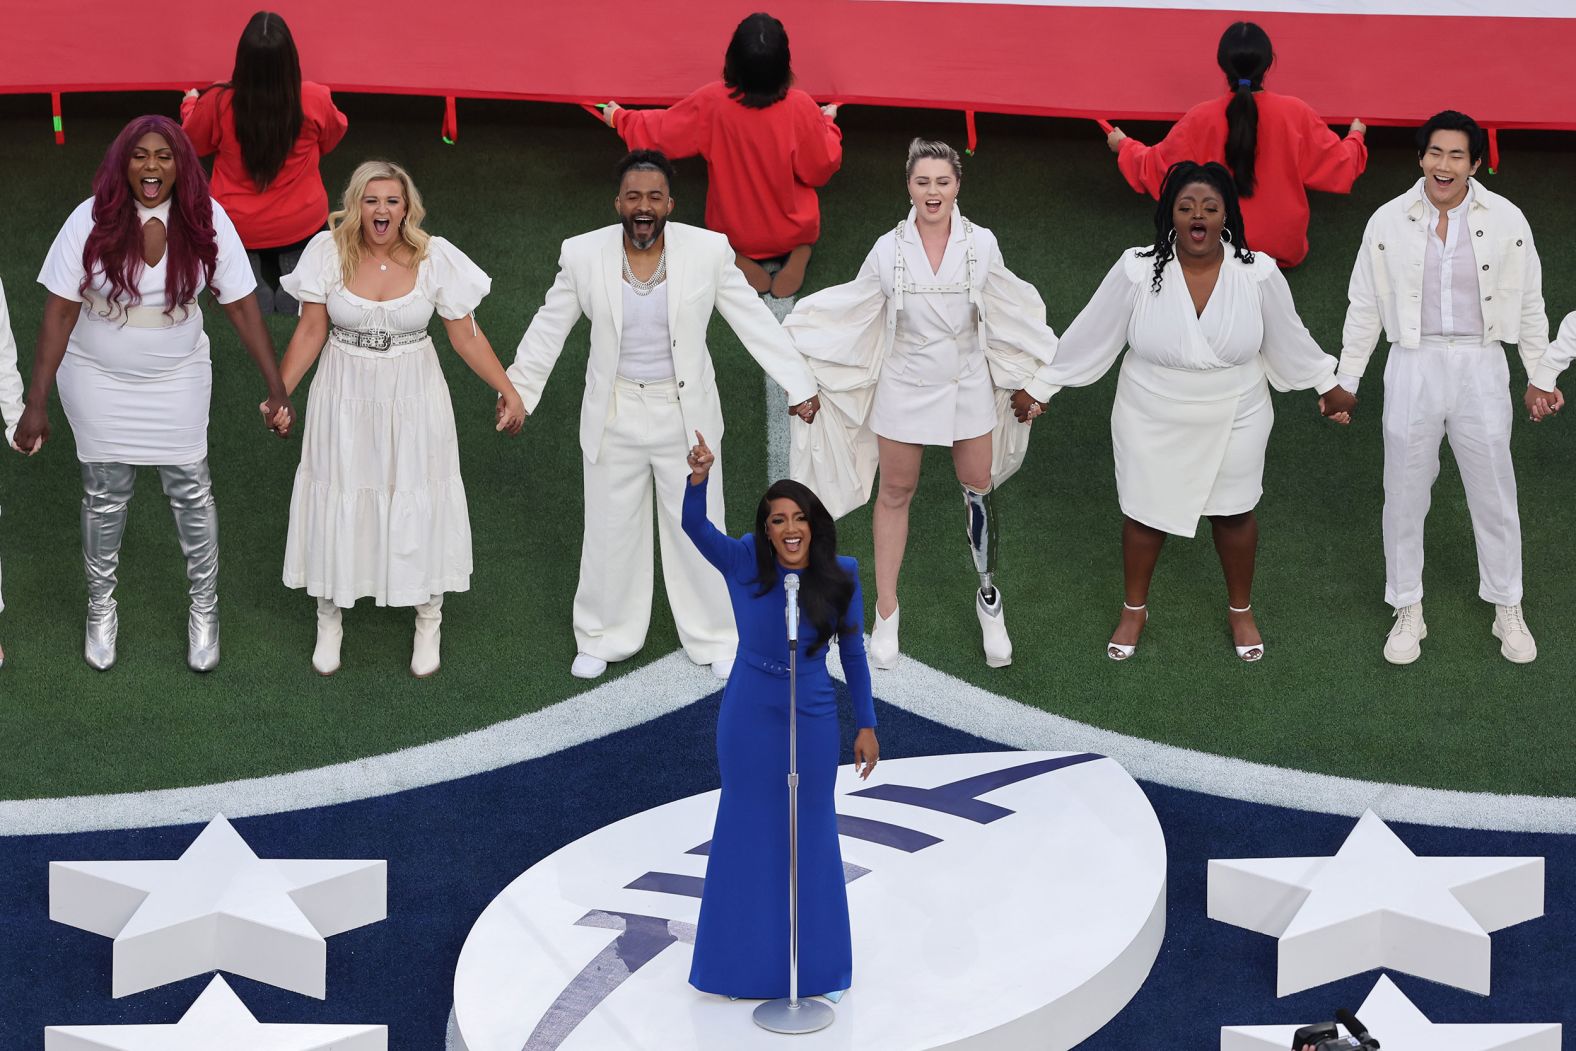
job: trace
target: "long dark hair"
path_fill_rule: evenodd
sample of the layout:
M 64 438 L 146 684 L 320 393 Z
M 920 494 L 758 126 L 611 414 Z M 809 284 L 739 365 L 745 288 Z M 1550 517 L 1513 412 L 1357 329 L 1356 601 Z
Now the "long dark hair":
M 78 294 L 89 289 L 96 269 L 102 273 L 109 287 L 108 299 L 121 306 L 137 305 L 142 300 L 138 285 L 144 266 L 142 226 L 128 178 L 128 167 L 133 150 L 144 135 L 157 132 L 170 146 L 177 167 L 167 227 L 166 312 L 169 316 L 195 298 L 200 281 L 212 287 L 218 252 L 207 176 L 184 130 L 167 117 L 149 114 L 130 121 L 111 144 L 94 177 L 93 227 L 83 247 L 84 274 Z
M 727 49 L 722 74 L 723 83 L 730 89 L 730 96 L 748 108 L 764 109 L 785 98 L 793 79 L 788 37 L 784 25 L 768 13 L 756 13 L 748 16 L 737 26 Z
M 300 134 L 304 119 L 301 98 L 301 76 L 298 52 L 287 24 L 278 14 L 261 10 L 252 16 L 239 38 L 231 81 L 234 124 L 246 170 L 259 191 L 266 189 L 278 174 Z
M 1246 263 L 1252 263 L 1255 258 L 1247 243 L 1238 195 L 1230 172 L 1219 163 L 1211 162 L 1201 165 L 1192 161 L 1179 161 L 1168 168 L 1155 213 L 1156 242 L 1152 248 L 1138 253 L 1142 257 L 1154 257 L 1152 292 L 1158 294 L 1162 287 L 1162 280 L 1165 267 L 1175 254 L 1175 204 L 1183 188 L 1190 184 L 1200 183 L 1210 186 L 1221 195 L 1226 214 L 1225 229 L 1230 237 L 1230 245 L 1236 258 Z
M 776 587 L 778 576 L 776 553 L 768 536 L 766 526 L 772 501 L 785 498 L 796 503 L 808 519 L 811 535 L 808 566 L 800 572 L 799 602 L 803 620 L 814 626 L 816 634 L 812 655 L 825 647 L 833 636 L 852 627 L 847 621 L 848 609 L 854 590 L 854 582 L 837 562 L 836 528 L 833 518 L 813 491 L 797 481 L 785 479 L 773 483 L 762 497 L 756 512 L 755 537 L 758 595 L 764 595 Z
M 1217 52 L 1217 63 L 1227 79 L 1228 89 L 1234 93 L 1226 111 L 1228 129 L 1225 150 L 1226 162 L 1234 177 L 1237 191 L 1242 198 L 1252 196 L 1255 188 L 1255 169 L 1258 125 L 1258 112 L 1253 93 L 1262 89 L 1263 77 L 1274 60 L 1272 45 L 1266 32 L 1254 22 L 1238 21 L 1228 28 L 1221 38 Z

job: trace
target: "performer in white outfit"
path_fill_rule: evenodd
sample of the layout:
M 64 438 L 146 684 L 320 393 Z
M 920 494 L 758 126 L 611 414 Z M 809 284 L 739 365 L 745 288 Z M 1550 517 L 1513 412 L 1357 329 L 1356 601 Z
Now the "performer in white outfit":
M 16 430 L 25 409 L 22 383 L 17 366 L 17 350 L 10 322 L 8 308 L 3 286 L 0 284 L 0 423 L 3 427 L 7 444 L 28 455 L 37 451 L 37 445 L 24 449 L 13 445 Z M 0 591 L 0 611 L 4 611 L 3 591 Z M 0 667 L 4 662 L 4 649 L 0 646 Z
M 868 656 L 877 668 L 892 668 L 899 653 L 898 581 L 908 537 L 909 511 L 926 445 L 950 446 L 964 501 L 966 534 L 980 582 L 974 601 L 988 665 L 1001 668 L 1013 660 L 1000 591 L 995 582 L 998 521 L 993 492 L 1022 462 L 1028 430 L 1014 419 L 1010 397 L 1022 388 L 1041 401 L 1050 398 L 1049 386 L 1032 378 L 1056 351 L 1056 334 L 1045 324 L 1045 308 L 1036 290 L 1006 269 L 994 234 L 969 222 L 957 207 L 962 165 L 955 150 L 943 143 L 914 139 L 904 168 L 912 207 L 906 219 L 876 242 L 855 280 L 804 298 L 783 324 L 827 395 L 827 416 L 816 434 L 796 425 L 790 473 L 813 490 L 837 517 L 867 502 L 878 465 L 880 481 L 873 517 L 877 606 Z
M 319 674 L 331 675 L 341 666 L 342 610 L 368 596 L 379 606 L 416 607 L 411 672 L 423 678 L 439 670 L 443 594 L 468 590 L 472 564 L 471 535 L 452 404 L 428 325 L 436 311 L 453 346 L 473 371 L 498 393 L 495 429 L 516 435 L 524 421 L 524 407 L 473 315 L 490 288 L 490 278 L 455 246 L 422 230 L 424 204 L 407 171 L 389 162 L 369 161 L 355 169 L 329 230 L 315 236 L 281 286 L 303 306 L 281 371 L 291 393 L 309 368 L 318 363 L 309 394 L 303 449 L 291 499 L 283 578 L 286 586 L 303 589 L 317 599 L 317 640 L 312 660 Z
M 1523 404 L 1535 423 L 1564 405 L 1556 381 L 1576 350 L 1576 337 L 1549 346 L 1539 260 L 1528 223 L 1519 208 L 1473 179 L 1487 145 L 1487 134 L 1465 114 L 1444 110 L 1419 129 L 1417 143 L 1423 178 L 1405 193 L 1382 206 L 1369 221 L 1352 274 L 1339 371 L 1342 385 L 1355 392 L 1382 330 L 1391 345 L 1384 373 L 1384 485 L 1383 538 L 1386 568 L 1386 600 L 1396 611 L 1383 651 L 1390 664 L 1408 664 L 1418 659 L 1426 629 L 1422 611 L 1423 528 L 1438 471 L 1441 440 L 1448 437 L 1465 489 L 1477 549 L 1481 598 L 1497 607 L 1491 631 L 1507 660 L 1523 664 L 1536 658 L 1536 644 L 1522 613 L 1521 541 L 1510 437 L 1513 412 L 1504 342 L 1517 343 L 1528 378 Z
M 268 332 L 253 293 L 256 284 L 241 241 L 222 207 L 209 197 L 207 177 L 183 131 L 166 117 L 148 116 L 131 121 L 111 145 L 94 179 L 94 196 L 77 207 L 56 237 L 38 279 L 48 291 L 27 402 L 15 442 L 30 449 L 48 437 L 47 401 L 58 372 L 61 400 L 73 430 L 84 486 L 81 528 L 89 598 L 84 654 L 91 667 L 107 671 L 115 662 L 119 615 L 113 595 L 123 533 L 138 466 L 156 466 L 172 510 L 189 577 L 188 664 L 194 671 L 208 671 L 219 662 L 218 523 L 207 462 L 207 432 L 213 372 L 197 294 L 211 287 L 268 386 L 263 416 L 282 437 L 293 421 Z
M 1208 516 L 1226 580 L 1229 619 L 1238 656 L 1245 661 L 1259 661 L 1266 651 L 1250 607 L 1258 534 L 1254 510 L 1262 494 L 1263 467 L 1273 416 L 1268 384 L 1282 391 L 1315 388 L 1322 396 L 1320 410 L 1345 422 L 1356 398 L 1336 387 L 1334 358 L 1321 352 L 1298 316 L 1287 285 L 1273 258 L 1248 250 L 1232 176 L 1223 166 L 1183 161 L 1169 171 L 1156 213 L 1156 245 L 1124 252 L 1088 304 L 1062 335 L 1058 355 L 1044 375 L 1056 387 L 1089 385 L 1104 375 L 1127 345 L 1111 416 L 1118 499 L 1123 513 L 1124 609 L 1106 653 L 1113 661 L 1131 658 L 1146 620 L 1149 584 L 1166 535 L 1194 536 L 1200 516 Z
M 590 679 L 641 649 L 648 628 L 653 585 L 651 515 L 654 495 L 665 583 L 681 643 L 690 659 L 726 679 L 738 643 L 725 584 L 683 534 L 680 522 L 689 450 L 698 431 L 718 450 L 706 514 L 721 530 L 725 524 L 719 473 L 723 415 L 705 335 L 713 310 L 720 312 L 747 350 L 788 394 L 792 412 L 808 422 L 818 408 L 813 378 L 775 319 L 744 280 L 724 235 L 666 221 L 673 208 L 671 163 L 658 151 L 635 150 L 620 161 L 615 207 L 622 223 L 568 239 L 562 245 L 557 278 L 522 339 L 509 375 L 529 410 L 534 410 L 571 329 L 583 314 L 591 319 L 590 345 L 579 427 L 584 473 L 584 541 L 573 619 L 577 651 L 572 673 Z

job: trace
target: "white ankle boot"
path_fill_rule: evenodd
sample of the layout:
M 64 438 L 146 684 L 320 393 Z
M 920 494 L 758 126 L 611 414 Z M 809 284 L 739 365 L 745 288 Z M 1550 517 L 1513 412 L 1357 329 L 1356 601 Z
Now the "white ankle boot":
M 977 616 L 982 630 L 983 644 L 987 666 L 995 668 L 1004 667 L 1012 664 L 1012 644 L 1005 627 L 1003 603 L 999 588 L 994 588 L 993 602 L 988 604 L 983 591 L 976 591 L 976 604 Z
M 411 668 L 411 673 L 418 678 L 424 678 L 438 672 L 440 664 L 440 630 L 443 595 L 432 597 L 428 602 L 416 606 L 416 619 Z
M 890 618 L 884 618 L 877 609 L 874 625 L 867 652 L 868 659 L 873 667 L 884 670 L 892 668 L 896 663 L 899 653 L 899 640 L 898 636 L 900 609 L 895 607 Z
M 313 668 L 319 675 L 330 676 L 339 670 L 341 663 L 341 645 L 343 637 L 342 612 L 331 599 L 318 597 L 317 601 L 317 637 L 312 659 Z

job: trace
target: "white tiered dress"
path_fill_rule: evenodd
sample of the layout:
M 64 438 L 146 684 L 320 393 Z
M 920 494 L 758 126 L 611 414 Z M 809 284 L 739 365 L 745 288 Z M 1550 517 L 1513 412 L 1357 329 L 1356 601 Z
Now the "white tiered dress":
M 381 606 L 417 606 L 442 593 L 468 590 L 472 564 L 472 543 L 450 395 L 430 336 L 380 350 L 350 345 L 335 338 L 332 327 L 309 388 L 302 456 L 292 492 L 283 583 L 346 608 L 365 596 Z M 444 238 L 432 237 L 411 293 L 386 301 L 365 300 L 344 288 L 338 251 L 331 233 L 324 231 L 311 240 L 294 272 L 281 280 L 282 287 L 300 302 L 326 304 L 331 326 L 364 333 L 424 333 L 434 312 L 450 321 L 470 316 L 490 289 L 490 277 Z

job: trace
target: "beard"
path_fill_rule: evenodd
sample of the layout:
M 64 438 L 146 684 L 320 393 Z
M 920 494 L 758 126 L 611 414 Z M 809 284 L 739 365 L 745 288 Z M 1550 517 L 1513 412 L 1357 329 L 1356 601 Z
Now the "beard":
M 666 218 L 653 215 L 650 219 L 651 224 L 650 233 L 644 237 L 637 236 L 634 216 L 623 216 L 621 220 L 624 232 L 630 243 L 636 250 L 643 251 L 652 247 L 662 235 L 666 222 Z

